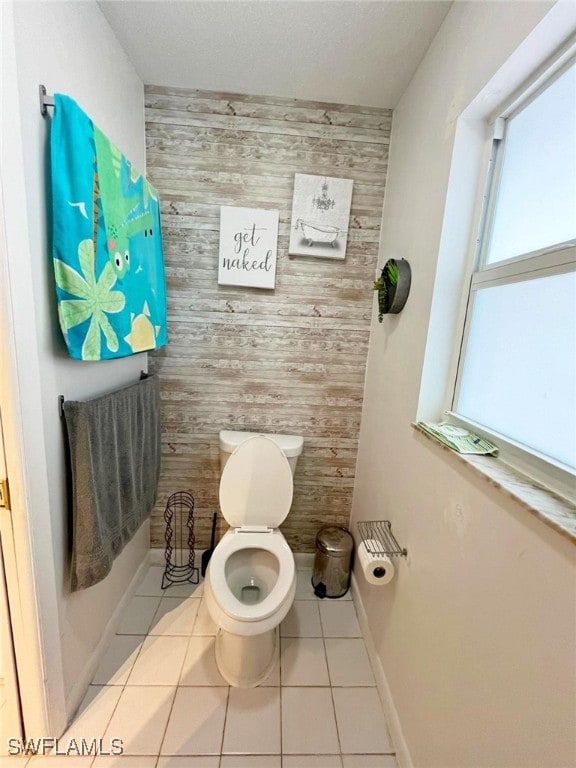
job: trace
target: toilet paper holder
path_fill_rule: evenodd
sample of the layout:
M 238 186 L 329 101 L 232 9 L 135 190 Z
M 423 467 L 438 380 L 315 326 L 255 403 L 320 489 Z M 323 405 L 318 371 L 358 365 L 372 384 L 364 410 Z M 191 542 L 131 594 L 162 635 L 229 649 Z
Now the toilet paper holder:
M 368 552 L 375 555 L 400 556 L 407 557 L 407 549 L 400 546 L 392 531 L 391 523 L 387 520 L 381 521 L 358 521 L 357 526 L 358 532 L 360 537 L 364 543 Z M 379 545 L 377 550 L 375 544 Z

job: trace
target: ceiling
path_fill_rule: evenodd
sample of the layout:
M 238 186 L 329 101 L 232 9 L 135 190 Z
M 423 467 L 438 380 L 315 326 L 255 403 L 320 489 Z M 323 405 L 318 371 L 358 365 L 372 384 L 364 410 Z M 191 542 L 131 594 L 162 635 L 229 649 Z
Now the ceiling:
M 395 107 L 452 4 L 446 0 L 269 0 L 222 0 L 154 1 L 100 0 L 100 7 L 143 81 L 148 84 L 286 97 L 380 107 Z

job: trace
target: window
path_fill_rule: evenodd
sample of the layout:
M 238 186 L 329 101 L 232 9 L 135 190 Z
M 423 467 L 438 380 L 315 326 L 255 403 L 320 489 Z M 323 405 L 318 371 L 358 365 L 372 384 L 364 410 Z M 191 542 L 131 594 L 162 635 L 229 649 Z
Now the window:
M 495 120 L 491 160 L 467 308 L 465 326 L 451 410 L 453 416 L 493 438 L 498 445 L 507 444 L 571 474 L 576 471 L 576 61 L 574 57 L 529 90 Z

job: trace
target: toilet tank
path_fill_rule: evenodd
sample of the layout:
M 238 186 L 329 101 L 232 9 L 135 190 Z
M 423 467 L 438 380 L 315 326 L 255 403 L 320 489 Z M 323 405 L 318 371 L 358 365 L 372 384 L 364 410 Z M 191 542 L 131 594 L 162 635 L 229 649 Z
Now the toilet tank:
M 279 446 L 288 460 L 293 476 L 295 471 L 296 465 L 303 448 L 303 437 L 298 435 L 276 434 L 268 434 L 262 433 L 225 430 L 219 432 L 220 458 L 220 470 L 222 471 L 229 457 L 236 447 L 249 438 L 262 435 L 271 439 Z

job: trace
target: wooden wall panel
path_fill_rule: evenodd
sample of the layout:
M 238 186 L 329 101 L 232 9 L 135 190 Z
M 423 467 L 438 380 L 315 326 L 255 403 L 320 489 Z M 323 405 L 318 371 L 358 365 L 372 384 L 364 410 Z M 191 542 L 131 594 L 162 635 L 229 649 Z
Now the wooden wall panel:
M 219 457 L 218 434 L 220 428 L 303 434 L 305 447 L 296 472 L 293 508 L 282 528 L 294 551 L 313 551 L 316 530 L 326 522 L 348 524 L 352 495 L 375 275 L 392 114 L 390 110 L 252 96 L 146 86 L 147 173 L 161 195 L 168 293 L 169 346 L 150 356 L 150 369 L 160 374 L 162 395 L 163 462 L 158 501 L 151 520 L 152 547 L 164 546 L 163 510 L 170 492 L 192 488 L 197 502 L 197 547 L 207 547 L 212 512 L 218 508 Z M 295 172 L 354 179 L 347 257 L 344 261 L 287 256 L 294 176 Z M 279 209 L 280 215 L 276 285 L 275 291 L 217 286 L 220 205 Z

